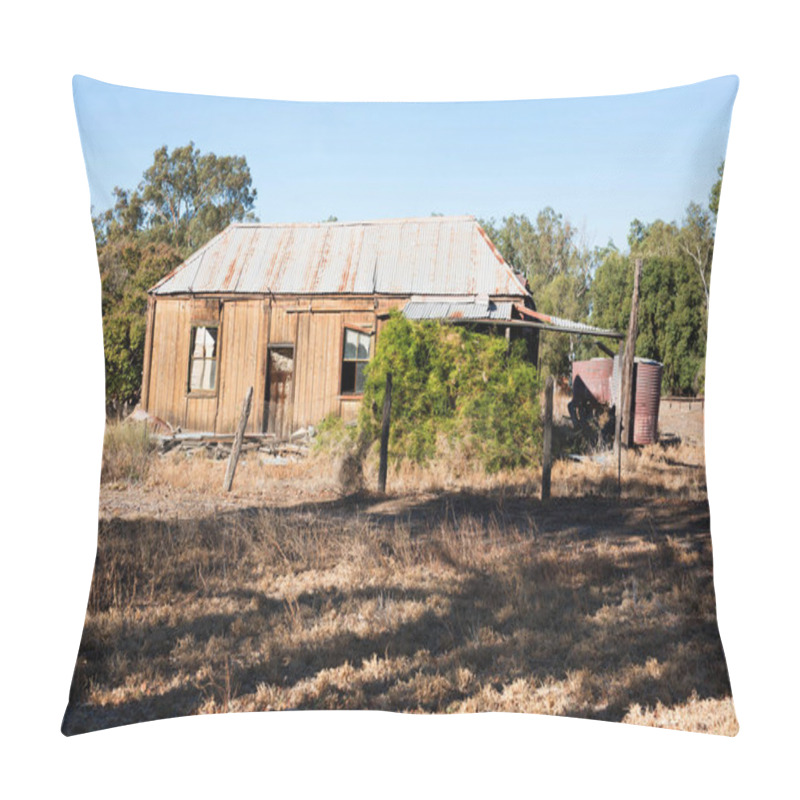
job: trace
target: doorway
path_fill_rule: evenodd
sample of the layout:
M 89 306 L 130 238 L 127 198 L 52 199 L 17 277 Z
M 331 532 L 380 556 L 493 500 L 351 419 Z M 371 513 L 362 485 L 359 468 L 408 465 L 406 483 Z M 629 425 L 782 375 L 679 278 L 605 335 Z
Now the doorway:
M 293 397 L 294 357 L 294 345 L 281 344 L 268 346 L 267 365 L 267 383 L 265 396 L 264 423 L 264 433 L 274 433 L 279 440 L 288 439 L 291 434 Z

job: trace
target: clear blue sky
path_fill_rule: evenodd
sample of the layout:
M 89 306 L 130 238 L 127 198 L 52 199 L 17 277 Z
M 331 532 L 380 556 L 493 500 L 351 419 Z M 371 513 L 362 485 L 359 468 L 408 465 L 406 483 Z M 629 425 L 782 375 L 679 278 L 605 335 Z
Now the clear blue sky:
M 738 78 L 728 76 L 688 86 L 638 94 L 595 98 L 461 103 L 323 103 L 252 100 L 159 92 L 119 87 L 76 75 L 74 93 L 94 210 L 113 206 L 112 187 L 136 188 L 157 147 L 185 145 L 191 139 L 202 152 L 246 156 L 257 192 L 256 215 L 263 221 L 320 221 L 331 215 L 346 220 L 466 213 L 498 220 L 514 212 L 532 216 L 548 205 L 582 229 L 589 245 L 604 245 L 611 239 L 624 250 L 630 221 L 679 220 L 690 200 L 705 204 L 724 153 Z

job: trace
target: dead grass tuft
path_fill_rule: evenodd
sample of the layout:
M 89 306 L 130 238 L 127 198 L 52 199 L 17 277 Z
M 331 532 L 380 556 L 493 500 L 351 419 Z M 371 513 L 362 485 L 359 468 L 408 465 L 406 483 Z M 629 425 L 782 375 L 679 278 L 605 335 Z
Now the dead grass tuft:
M 687 702 L 669 708 L 658 702 L 655 708 L 642 709 L 640 705 L 634 704 L 626 715 L 623 721 L 627 723 L 695 732 L 709 733 L 730 736 L 734 736 L 740 731 L 731 698 L 711 698 L 700 700 L 695 693 Z
M 118 481 L 131 482 L 139 482 L 146 478 L 154 456 L 154 447 L 151 441 L 147 424 L 138 422 L 128 421 L 119 423 L 107 423 L 105 428 L 103 454 L 101 472 L 101 481 L 111 483 Z

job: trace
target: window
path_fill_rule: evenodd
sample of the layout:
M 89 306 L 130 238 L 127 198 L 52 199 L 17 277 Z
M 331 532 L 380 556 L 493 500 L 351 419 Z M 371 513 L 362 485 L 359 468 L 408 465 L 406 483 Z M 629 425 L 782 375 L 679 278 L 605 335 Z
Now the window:
M 219 329 L 215 326 L 194 326 L 192 330 L 192 335 L 190 351 L 189 388 L 189 393 L 206 392 L 212 392 L 216 390 L 218 342 Z
M 342 370 L 341 389 L 341 394 L 362 394 L 365 380 L 364 370 L 369 360 L 371 339 L 370 335 L 356 330 L 346 328 L 344 332 L 344 340 Z

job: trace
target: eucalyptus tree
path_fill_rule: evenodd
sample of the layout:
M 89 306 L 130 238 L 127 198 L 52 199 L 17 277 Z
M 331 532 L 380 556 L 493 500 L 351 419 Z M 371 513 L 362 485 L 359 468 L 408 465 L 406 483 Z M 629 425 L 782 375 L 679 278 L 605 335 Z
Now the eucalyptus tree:
M 204 154 L 191 142 L 170 151 L 166 146 L 158 148 L 135 189 L 114 188 L 115 205 L 92 217 L 102 284 L 102 295 L 107 407 L 111 413 L 122 413 L 139 399 L 143 359 L 147 289 L 232 222 L 254 219 L 253 210 L 257 195 L 246 160 L 243 156 Z

